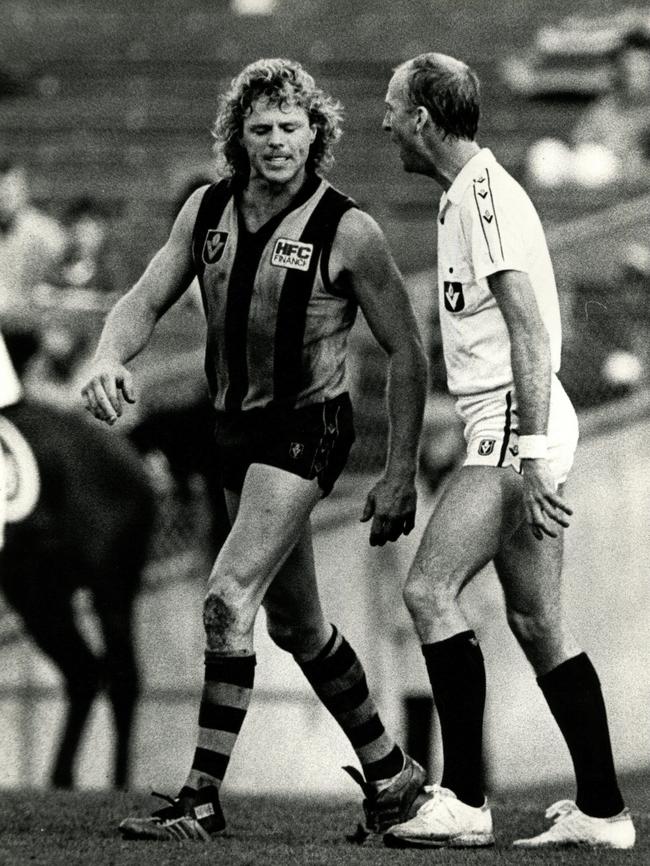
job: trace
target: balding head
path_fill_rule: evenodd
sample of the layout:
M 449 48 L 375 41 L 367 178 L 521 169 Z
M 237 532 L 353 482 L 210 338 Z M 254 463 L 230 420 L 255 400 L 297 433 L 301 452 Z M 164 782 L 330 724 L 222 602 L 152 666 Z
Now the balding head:
M 472 141 L 476 138 L 480 113 L 480 91 L 478 78 L 471 68 L 458 59 L 441 53 L 429 52 L 408 60 L 397 68 L 396 74 L 404 81 L 408 98 L 412 106 L 422 106 L 426 108 L 433 122 L 445 133 L 460 139 Z

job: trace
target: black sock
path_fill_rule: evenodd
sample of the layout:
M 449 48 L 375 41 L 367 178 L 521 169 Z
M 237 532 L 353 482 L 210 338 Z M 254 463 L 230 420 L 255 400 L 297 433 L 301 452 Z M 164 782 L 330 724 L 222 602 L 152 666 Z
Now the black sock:
M 442 641 L 424 645 L 422 649 L 425 659 L 441 729 L 444 763 L 444 769 L 441 785 L 452 790 L 461 801 L 472 806 L 480 806 L 484 803 L 482 752 L 482 734 L 486 689 L 485 667 L 482 653 L 474 632 L 469 630 Z
M 576 777 L 577 791 L 576 802 L 580 810 L 593 817 L 610 817 L 617 814 L 625 807 L 618 785 L 613 759 L 606 712 L 599 679 L 591 662 L 584 652 L 558 665 L 551 671 L 539 677 L 537 681 L 566 742 L 572 759 Z

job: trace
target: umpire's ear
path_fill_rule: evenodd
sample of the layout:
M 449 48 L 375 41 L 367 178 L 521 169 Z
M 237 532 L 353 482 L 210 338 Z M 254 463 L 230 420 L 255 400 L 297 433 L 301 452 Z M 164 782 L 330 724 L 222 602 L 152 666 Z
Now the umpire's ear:
M 427 108 L 423 106 L 418 106 L 415 110 L 415 131 L 421 133 L 422 133 L 427 125 L 433 122 Z

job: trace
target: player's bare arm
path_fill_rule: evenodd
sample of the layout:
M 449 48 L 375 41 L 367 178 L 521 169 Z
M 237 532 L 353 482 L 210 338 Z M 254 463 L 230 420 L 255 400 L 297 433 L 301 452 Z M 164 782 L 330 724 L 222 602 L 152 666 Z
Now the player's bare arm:
M 408 534 L 414 526 L 416 503 L 415 481 L 418 449 L 426 391 L 426 361 L 417 324 L 402 279 L 381 229 L 369 215 L 359 210 L 351 210 L 343 216 L 335 240 L 330 261 L 330 273 L 335 284 L 339 284 L 354 294 L 373 334 L 390 359 L 387 396 L 390 430 L 385 474 L 368 495 L 361 521 L 372 520 L 370 542 L 374 546 L 397 540 L 401 534 Z
M 488 278 L 490 288 L 504 317 L 510 337 L 512 370 L 519 408 L 519 435 L 545 435 L 547 431 L 552 371 L 549 338 L 541 318 L 532 286 L 528 277 L 524 272 L 510 270 L 496 273 Z M 524 507 L 527 520 L 535 537 L 541 540 L 545 536 L 556 537 L 558 533 L 553 524 L 565 527 L 569 526 L 566 516 L 573 513 L 556 491 L 552 474 L 546 458 L 522 459 L 522 472 L 524 483 Z
M 123 399 L 128 403 L 136 402 L 132 376 L 125 365 L 145 348 L 159 319 L 185 291 L 194 275 L 191 248 L 192 232 L 198 209 L 205 187 L 192 194 L 177 217 L 165 245 L 156 253 L 143 274 L 130 291 L 122 297 L 108 315 L 90 368 L 88 381 L 82 390 L 85 406 L 98 419 L 112 425 L 123 414 Z

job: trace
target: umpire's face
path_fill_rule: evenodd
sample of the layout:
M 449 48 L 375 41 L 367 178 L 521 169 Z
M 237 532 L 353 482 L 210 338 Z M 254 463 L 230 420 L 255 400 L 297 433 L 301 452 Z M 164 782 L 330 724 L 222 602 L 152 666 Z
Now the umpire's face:
M 310 148 L 317 134 L 317 128 L 309 124 L 309 118 L 305 109 L 292 103 L 280 103 L 271 102 L 266 98 L 260 98 L 253 103 L 252 107 L 243 124 L 241 142 L 249 157 L 251 179 L 263 179 L 271 183 L 284 185 L 304 175 Z
M 428 116 L 426 110 L 413 104 L 409 98 L 407 70 L 403 67 L 397 70 L 390 81 L 385 99 L 386 108 L 383 123 L 383 129 L 390 134 L 392 141 L 398 146 L 400 158 L 405 171 L 427 173 L 429 169 L 426 149 L 422 136 L 423 121 Z

